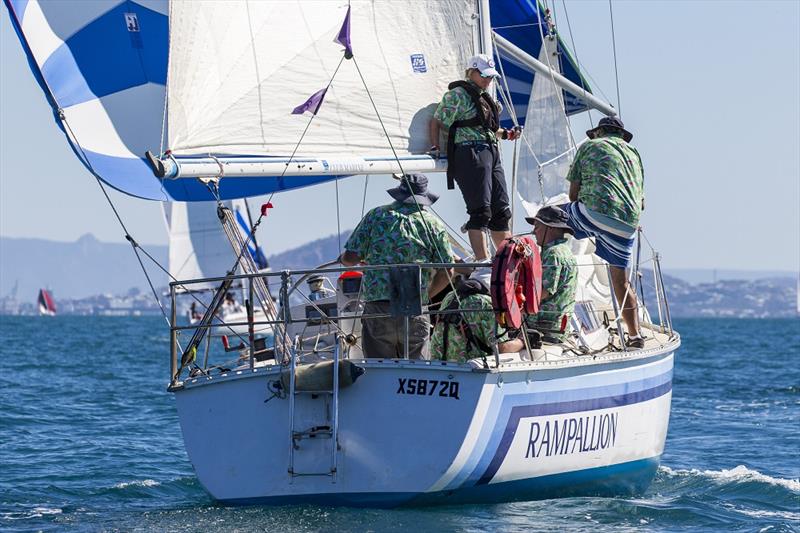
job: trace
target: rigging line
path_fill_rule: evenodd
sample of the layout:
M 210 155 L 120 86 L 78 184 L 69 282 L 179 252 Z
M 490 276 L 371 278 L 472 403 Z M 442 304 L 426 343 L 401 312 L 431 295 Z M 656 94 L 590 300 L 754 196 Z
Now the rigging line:
M 337 176 L 335 180 L 336 209 L 337 227 L 338 249 L 340 250 L 342 249 L 341 234 L 340 208 L 339 191 L 339 177 Z
M 91 164 L 85 152 L 66 119 L 63 112 L 59 114 L 63 123 L 69 132 L 69 136 L 73 139 L 85 162 L 95 179 L 125 234 L 125 238 L 131 243 L 133 250 L 147 281 L 157 305 L 169 327 L 173 327 L 172 326 L 163 305 L 158 297 L 157 293 L 138 251 L 140 247 L 130 234 L 121 217 L 98 175 Z
M 510 94 L 510 90 L 507 95 L 501 88 L 499 92 L 504 104 L 508 109 L 514 110 L 512 114 L 511 110 L 508 114 L 512 117 L 512 121 L 517 125 L 516 112 L 514 109 Z M 527 137 L 525 130 L 523 129 L 522 135 L 520 137 L 524 142 L 537 163 L 540 167 L 542 163 L 540 162 Z M 498 61 L 498 65 L 500 68 L 501 74 L 501 78 L 505 79 L 503 72 L 503 64 L 501 55 L 497 53 Z
M 385 126 L 380 113 L 359 67 L 354 55 L 352 59 L 375 113 L 383 132 L 386 137 L 395 159 L 401 172 L 402 179 L 411 191 L 411 187 L 398 155 L 396 151 L 390 136 Z M 449 269 L 444 269 L 447 274 L 448 281 L 460 308 L 461 300 L 457 293 L 453 278 L 454 278 Z M 421 218 L 428 238 L 433 245 L 434 242 L 433 233 L 429 223 L 422 216 Z M 446 263 L 442 251 L 434 244 L 435 251 L 442 263 Z M 413 194 L 411 197 L 419 213 L 424 211 Z
M 604 92 L 601 85 L 597 81 L 591 74 L 587 67 L 578 59 L 577 51 L 575 51 L 575 58 L 574 58 L 580 74 L 585 75 L 591 83 L 598 91 L 600 95 L 607 101 L 610 102 L 611 100 Z M 570 32 L 570 39 L 573 46 L 573 50 L 575 50 L 574 39 L 572 32 L 565 0 L 561 0 L 563 5 L 568 28 Z M 585 88 L 583 77 L 579 76 L 581 79 L 581 86 Z M 590 121 L 591 120 L 591 113 L 590 116 Z
M 363 218 L 365 213 L 365 209 L 367 196 L 367 192 L 368 188 L 370 175 L 366 173 L 365 178 L 364 191 L 362 201 L 361 218 Z
M 615 30 L 612 5 L 612 0 L 608 0 L 609 9 L 611 26 L 612 40 L 613 55 L 614 61 L 615 75 L 617 99 L 617 107 L 620 117 L 622 113 L 621 107 L 620 88 L 618 70 L 616 45 Z
M 576 45 L 575 44 L 574 37 L 566 5 L 566 0 L 562 0 L 562 4 L 569 34 L 572 50 L 575 56 L 575 61 L 578 67 L 578 76 L 581 82 L 580 84 L 583 91 L 584 98 L 586 97 L 587 91 L 581 71 L 580 61 Z M 594 126 L 594 121 L 591 113 L 588 113 L 590 124 L 593 129 Z M 556 18 L 554 10 L 554 18 Z
M 566 118 L 566 106 L 564 98 L 564 91 L 560 89 L 556 83 L 553 66 L 550 56 L 549 49 L 546 43 L 542 25 L 540 25 L 539 29 L 542 45 L 546 51 L 545 56 L 551 81 L 555 88 L 555 92 L 562 111 Z M 573 146 L 576 144 L 572 130 L 568 127 L 567 129 Z M 556 32 L 554 36 L 547 36 L 550 38 L 555 39 L 556 47 L 556 52 L 558 52 L 558 35 Z M 548 29 L 550 26 L 550 21 L 547 19 Z M 553 30 L 556 28 L 553 25 Z
M 301 144 L 311 124 L 316 116 L 316 112 L 312 114 L 290 156 L 283 171 L 278 178 L 278 182 L 282 179 L 287 171 L 290 164 Z M 343 55 L 339 63 L 333 73 L 325 89 L 325 94 L 327 97 L 327 90 L 329 90 L 335 77 L 345 58 Z M 266 203 L 270 203 L 277 191 L 277 189 L 272 191 Z M 260 221 L 263 215 L 259 216 Z

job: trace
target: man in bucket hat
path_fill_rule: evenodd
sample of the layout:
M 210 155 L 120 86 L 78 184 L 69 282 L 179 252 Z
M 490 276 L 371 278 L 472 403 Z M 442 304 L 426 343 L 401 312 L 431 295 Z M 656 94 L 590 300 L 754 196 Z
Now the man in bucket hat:
M 542 250 L 541 257 L 543 270 L 542 279 L 542 293 L 539 313 L 527 317 L 526 322 L 528 328 L 537 330 L 542 334 L 545 341 L 556 343 L 564 341 L 566 328 L 574 309 L 578 270 L 575 258 L 565 236 L 574 232 L 567 222 L 568 216 L 560 207 L 548 206 L 540 209 L 535 216 L 525 219 L 534 226 L 533 233 Z
M 489 257 L 485 231 L 490 230 L 493 240 L 497 246 L 510 236 L 509 227 L 511 212 L 498 145 L 498 138 L 513 140 L 521 134 L 518 129 L 507 130 L 500 127 L 499 117 L 501 105 L 487 92 L 493 80 L 499 76 L 493 60 L 490 55 L 482 54 L 473 57 L 468 61 L 464 80 L 455 81 L 450 84 L 431 120 L 429 134 L 433 152 L 439 153 L 440 129 L 447 129 L 448 189 L 454 189 L 454 182 L 458 184 L 465 202 L 469 219 L 465 225 L 475 258 L 479 261 Z
M 363 262 L 369 265 L 421 263 L 450 263 L 454 259 L 447 232 L 442 222 L 426 209 L 438 199 L 437 195 L 429 191 L 427 177 L 420 174 L 400 176 L 400 185 L 387 191 L 395 202 L 374 208 L 365 215 L 346 243 L 339 262 L 347 267 Z M 367 358 L 402 358 L 405 352 L 405 321 L 403 317 L 362 319 L 362 349 Z M 388 270 L 366 270 L 362 278 L 361 299 L 365 302 L 364 315 L 390 314 L 390 278 Z M 430 323 L 428 316 L 420 316 L 409 319 L 409 358 L 429 358 L 428 342 Z M 447 286 L 451 272 L 447 269 L 424 269 L 422 279 L 423 304 L 427 303 L 428 295 L 434 295 Z
M 643 182 L 643 166 L 638 151 L 628 143 L 633 139 L 632 133 L 625 129 L 623 122 L 617 117 L 605 117 L 599 121 L 598 126 L 585 132 L 589 138 L 578 150 L 567 177 L 571 184 L 569 195 L 571 203 L 562 206 L 569 216 L 569 224 L 578 239 L 595 237 L 596 254 L 611 265 L 611 280 L 616 297 L 622 307 L 622 316 L 627 328 L 629 337 L 628 345 L 637 348 L 645 346 L 639 328 L 636 293 L 629 285 L 626 270 L 630 262 L 635 235 L 644 205 Z

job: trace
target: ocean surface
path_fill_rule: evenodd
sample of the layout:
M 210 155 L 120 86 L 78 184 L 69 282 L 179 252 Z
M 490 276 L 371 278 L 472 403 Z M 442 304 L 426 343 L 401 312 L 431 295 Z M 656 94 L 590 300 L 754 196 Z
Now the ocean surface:
M 389 510 L 334 509 L 311 506 L 233 508 L 215 504 L 198 483 L 184 451 L 172 396 L 165 389 L 169 371 L 167 329 L 162 318 L 63 317 L 0 317 L 0 531 L 365 531 L 525 531 L 571 530 L 576 531 L 800 531 L 800 320 L 741 320 L 699 319 L 675 321 L 684 341 L 676 360 L 671 421 L 663 462 L 649 490 L 634 498 L 576 498 L 507 504 Z

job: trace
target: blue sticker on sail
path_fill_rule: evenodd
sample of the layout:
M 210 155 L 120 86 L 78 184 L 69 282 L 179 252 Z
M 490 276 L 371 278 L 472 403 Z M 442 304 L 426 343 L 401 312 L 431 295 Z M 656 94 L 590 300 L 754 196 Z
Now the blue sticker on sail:
M 413 54 L 410 56 L 413 72 L 426 73 L 427 69 L 426 62 L 423 54 Z

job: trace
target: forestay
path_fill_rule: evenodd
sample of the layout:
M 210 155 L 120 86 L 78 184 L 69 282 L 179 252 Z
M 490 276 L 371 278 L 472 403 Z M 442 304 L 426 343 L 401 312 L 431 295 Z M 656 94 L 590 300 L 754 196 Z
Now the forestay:
M 356 0 L 351 3 L 351 35 L 355 55 L 364 83 L 352 61 L 345 61 L 336 71 L 343 55 L 342 47 L 333 43 L 349 6 L 347 2 L 315 1 L 241 2 L 217 1 L 182 1 L 171 4 L 169 84 L 168 89 L 169 147 L 176 156 L 204 153 L 291 156 L 309 120 L 308 115 L 292 115 L 292 109 L 335 78 L 316 117 L 297 151 L 297 156 L 392 156 L 392 149 L 381 129 L 363 82 L 372 96 L 398 156 L 424 152 L 428 147 L 428 124 L 440 96 L 447 90 L 448 83 L 463 76 L 463 63 L 473 52 L 477 28 L 476 3 L 471 0 L 435 0 L 404 3 Z

